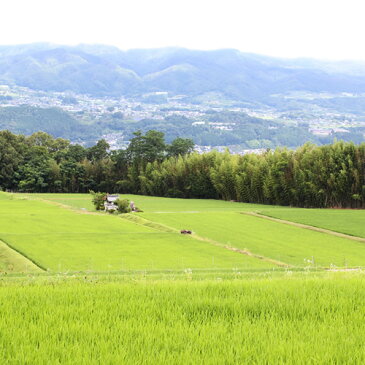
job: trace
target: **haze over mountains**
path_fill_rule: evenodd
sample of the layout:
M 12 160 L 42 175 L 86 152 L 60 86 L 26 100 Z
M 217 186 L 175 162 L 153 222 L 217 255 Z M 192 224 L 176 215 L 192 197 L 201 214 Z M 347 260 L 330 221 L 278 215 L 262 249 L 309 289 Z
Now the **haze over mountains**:
M 168 142 L 178 137 L 192 138 L 201 151 L 229 146 L 231 150 L 239 153 L 248 149 L 274 148 L 280 146 L 296 147 L 307 142 L 326 144 L 340 139 L 360 143 L 365 141 L 365 62 L 344 61 L 340 62 L 329 62 L 310 59 L 282 59 L 245 53 L 232 49 L 209 51 L 192 50 L 181 48 L 139 49 L 124 51 L 112 46 L 95 45 L 64 46 L 42 43 L 24 45 L 0 46 L 0 129 L 7 129 L 15 133 L 29 135 L 39 130 L 86 145 L 92 145 L 102 137 L 115 149 L 124 148 L 137 129 L 143 132 L 153 129 L 164 133 Z
M 229 99 L 238 100 L 265 100 L 274 94 L 282 94 L 299 91 L 339 93 L 343 92 L 356 93 L 365 92 L 365 62 L 328 62 L 305 59 L 281 59 L 244 53 L 231 49 L 208 51 L 189 50 L 181 48 L 144 49 L 124 51 L 111 46 L 97 45 L 62 46 L 47 44 L 28 44 L 30 45 L 0 46 L 0 83 L 15 84 L 37 90 L 54 91 L 70 91 L 99 96 L 129 96 L 158 91 L 167 91 L 173 95 L 180 94 L 196 96 L 208 93 L 218 93 Z

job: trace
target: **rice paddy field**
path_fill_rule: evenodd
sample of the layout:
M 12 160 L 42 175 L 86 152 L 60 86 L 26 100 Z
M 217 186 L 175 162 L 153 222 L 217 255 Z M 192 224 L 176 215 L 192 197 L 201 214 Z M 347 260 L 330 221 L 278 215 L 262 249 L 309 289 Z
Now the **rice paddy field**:
M 365 251 L 364 210 L 332 210 L 288 208 L 209 200 L 190 200 L 124 195 L 144 211 L 123 216 L 94 212 L 89 194 L 0 194 L 0 364 L 354 364 L 362 364 L 365 360 Z M 193 235 L 180 235 L 180 229 L 192 229 Z M 324 228 L 315 232 L 310 227 Z
M 0 343 L 2 363 L 21 364 L 244 364 L 248 363 L 271 364 L 360 364 L 365 361 L 364 340 L 364 311 L 365 296 L 362 277 L 341 275 L 336 277 L 275 279 L 263 279 L 231 281 L 125 282 L 103 282 L 81 281 L 65 282 L 19 283 L 0 287 L 1 316 L 0 321 Z
M 294 222 L 306 224 L 312 226 L 323 228 L 342 233 L 365 238 L 365 210 L 337 209 L 314 209 L 292 208 L 270 209 L 266 208 L 262 209 L 258 208 L 257 211 L 264 215 Z

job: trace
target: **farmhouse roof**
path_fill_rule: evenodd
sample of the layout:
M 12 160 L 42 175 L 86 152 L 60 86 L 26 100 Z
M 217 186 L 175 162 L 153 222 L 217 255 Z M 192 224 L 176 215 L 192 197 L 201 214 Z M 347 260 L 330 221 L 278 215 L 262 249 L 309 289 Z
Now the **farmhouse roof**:
M 119 197 L 119 195 L 107 195 L 107 201 L 110 202 L 115 202 Z

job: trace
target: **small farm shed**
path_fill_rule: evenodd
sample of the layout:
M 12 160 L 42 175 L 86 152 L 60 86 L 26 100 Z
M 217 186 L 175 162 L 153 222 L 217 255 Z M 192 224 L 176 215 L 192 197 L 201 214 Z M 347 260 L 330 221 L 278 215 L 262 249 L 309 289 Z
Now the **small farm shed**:
M 113 210 L 117 210 L 118 208 L 118 207 L 115 203 L 118 198 L 119 200 L 119 195 L 111 195 L 107 194 L 106 197 L 106 201 L 105 199 L 104 205 L 105 211 Z

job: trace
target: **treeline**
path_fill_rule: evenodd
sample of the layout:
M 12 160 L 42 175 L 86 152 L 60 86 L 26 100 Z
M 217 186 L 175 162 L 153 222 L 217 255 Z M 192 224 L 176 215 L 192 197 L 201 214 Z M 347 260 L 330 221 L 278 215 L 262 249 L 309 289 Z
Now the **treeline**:
M 80 192 L 99 191 L 129 193 L 182 198 L 209 198 L 268 204 L 289 205 L 301 207 L 340 207 L 365 208 L 365 144 L 357 145 L 351 143 L 337 142 L 331 145 L 319 146 L 307 144 L 295 150 L 282 149 L 268 150 L 262 154 L 233 155 L 228 152 L 222 153 L 214 152 L 199 154 L 193 152 L 193 142 L 188 139 L 177 138 L 169 145 L 165 144 L 163 132 L 150 131 L 145 134 L 136 131 L 127 150 L 109 151 L 109 145 L 102 139 L 95 146 L 88 148 L 77 145 L 71 145 L 69 141 L 61 139 L 55 139 L 45 133 L 39 132 L 29 137 L 18 136 L 4 130 L 0 134 L 0 185 L 2 189 L 31 192 Z
M 118 190 L 128 177 L 131 170 L 137 166 L 143 169 L 147 163 L 185 155 L 193 151 L 194 143 L 191 139 L 177 138 L 169 144 L 165 144 L 164 133 L 151 130 L 144 134 L 135 131 L 127 150 L 109 151 L 109 144 L 103 139 L 99 140 L 96 145 L 89 148 L 76 144 L 72 144 L 67 139 L 55 138 L 45 132 L 37 132 L 28 137 L 21 135 L 16 135 L 6 130 L 0 132 L 0 189 L 5 190 L 25 192 L 68 192 L 73 193 L 95 191 L 106 191 L 110 192 Z M 134 188 L 130 191 L 139 191 Z

